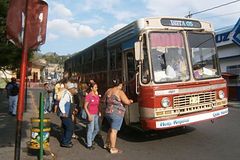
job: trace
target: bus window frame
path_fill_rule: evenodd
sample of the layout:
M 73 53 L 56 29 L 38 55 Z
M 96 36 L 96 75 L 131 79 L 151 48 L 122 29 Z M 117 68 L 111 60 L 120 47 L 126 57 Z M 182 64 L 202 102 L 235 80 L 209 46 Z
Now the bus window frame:
M 126 58 L 127 62 L 126 61 L 127 65 L 127 75 L 128 81 L 132 81 L 135 77 L 136 73 L 136 62 L 134 56 L 134 51 L 131 49 L 130 49 L 126 51 L 126 56 L 127 60 Z M 127 63 L 130 62 L 130 59 L 128 59 L 129 57 L 133 59 L 131 61 L 134 63 Z M 130 64 L 132 64 L 132 66 L 130 67 Z M 127 55 L 130 54 L 131 54 L 131 56 Z M 134 68 L 130 68 L 132 67 Z M 131 72 L 131 76 L 130 74 Z M 132 69 L 134 70 L 131 70 Z
M 140 61 L 141 63 L 140 68 L 140 72 L 139 76 L 141 80 L 140 79 L 141 84 L 145 85 L 151 82 L 149 81 L 152 81 L 151 68 L 150 68 L 151 66 L 149 62 L 150 62 L 149 55 L 150 52 L 149 47 L 149 42 L 148 33 L 143 33 L 142 36 L 142 44 L 140 50 L 141 48 L 142 56 L 143 56 Z M 149 72 L 149 74 L 148 72 L 149 77 L 145 83 L 143 80 L 143 65 L 144 65 L 143 61 L 145 60 L 144 55 L 145 54 L 144 51 L 144 40 L 145 38 L 146 48 L 146 52 L 148 61 L 147 65 Z
M 219 60 L 217 48 L 216 46 L 214 33 L 210 32 L 206 32 L 205 30 L 205 32 L 193 31 L 187 31 L 186 33 L 186 37 L 188 45 L 189 55 L 190 56 L 191 68 L 192 76 L 195 81 L 200 81 L 205 80 L 214 79 L 222 77 L 221 74 L 221 69 Z M 188 33 L 201 34 L 208 34 L 212 36 L 213 38 L 214 46 L 215 52 L 216 50 L 216 54 L 215 57 L 216 55 L 217 71 L 219 72 L 219 76 L 200 78 L 196 78 L 194 75 L 193 63 L 193 59 L 190 46 L 189 44 Z
M 161 30 L 157 31 L 159 30 L 155 30 L 153 31 L 149 31 L 148 34 L 148 48 L 149 52 L 148 50 L 149 57 L 151 61 L 150 68 L 151 66 L 151 78 L 154 83 L 157 84 L 171 83 L 178 82 L 186 82 L 191 80 L 191 68 L 188 60 L 189 58 L 189 53 L 187 45 L 188 41 L 187 38 L 184 33 L 186 31 L 184 30 L 169 30 L 165 31 Z M 188 79 L 182 80 L 175 80 L 169 81 L 169 80 L 161 82 L 156 82 L 155 80 L 153 68 L 152 63 L 153 65 L 152 59 L 150 55 L 151 55 L 151 47 L 150 34 L 153 33 L 178 33 L 182 35 L 183 41 L 183 46 L 185 51 L 186 59 L 186 63 L 188 71 Z

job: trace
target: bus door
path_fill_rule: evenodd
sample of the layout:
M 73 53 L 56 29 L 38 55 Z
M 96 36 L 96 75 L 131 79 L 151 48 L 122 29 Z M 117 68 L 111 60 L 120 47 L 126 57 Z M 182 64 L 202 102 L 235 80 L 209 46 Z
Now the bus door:
M 130 123 L 134 123 L 139 122 L 139 110 L 137 101 L 136 86 L 136 67 L 135 60 L 133 52 L 133 50 L 125 50 L 127 51 L 123 51 L 122 61 L 123 63 L 123 81 L 125 82 L 124 85 L 124 89 L 123 89 L 128 97 L 128 98 L 133 99 L 134 103 L 129 106 L 126 107 L 125 121 L 128 126 Z

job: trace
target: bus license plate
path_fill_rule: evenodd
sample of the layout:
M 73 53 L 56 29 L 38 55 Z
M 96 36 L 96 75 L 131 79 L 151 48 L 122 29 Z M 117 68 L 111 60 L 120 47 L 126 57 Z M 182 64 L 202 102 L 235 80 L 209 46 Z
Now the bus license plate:
M 190 97 L 190 104 L 198 104 L 200 101 L 200 97 L 198 96 L 194 96 L 196 97 Z

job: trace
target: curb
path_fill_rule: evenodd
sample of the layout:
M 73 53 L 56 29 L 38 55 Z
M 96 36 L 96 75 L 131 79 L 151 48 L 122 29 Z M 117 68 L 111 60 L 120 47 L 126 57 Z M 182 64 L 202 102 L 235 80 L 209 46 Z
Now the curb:
M 230 103 L 229 105 L 228 103 L 228 107 L 235 108 L 240 108 L 240 103 L 236 103 L 234 104 Z

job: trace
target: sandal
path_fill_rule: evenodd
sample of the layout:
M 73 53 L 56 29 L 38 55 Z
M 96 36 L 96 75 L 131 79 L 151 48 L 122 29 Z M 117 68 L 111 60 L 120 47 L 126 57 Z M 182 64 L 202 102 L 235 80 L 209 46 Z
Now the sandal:
M 116 148 L 111 148 L 110 151 L 111 154 L 119 154 L 123 152 L 123 151 Z
M 103 147 L 105 149 L 110 149 L 110 144 L 109 143 L 105 143 Z

